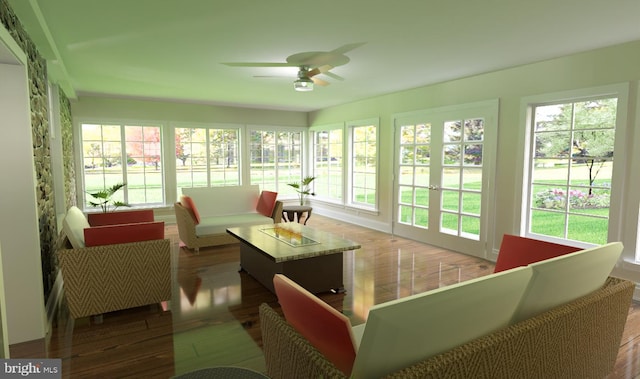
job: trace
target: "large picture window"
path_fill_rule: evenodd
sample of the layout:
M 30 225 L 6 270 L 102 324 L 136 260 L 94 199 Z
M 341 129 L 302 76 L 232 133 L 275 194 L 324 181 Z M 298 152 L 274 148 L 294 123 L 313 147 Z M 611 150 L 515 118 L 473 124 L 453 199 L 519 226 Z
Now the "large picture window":
M 93 200 L 86 194 L 100 191 L 119 183 L 126 183 L 126 186 L 115 194 L 114 200 L 123 201 L 132 205 L 143 205 L 164 204 L 163 174 L 162 167 L 161 130 L 160 126 L 146 125 L 98 124 L 86 124 L 81 125 L 82 144 L 83 203 L 87 204 L 87 200 Z
M 563 240 L 572 240 L 587 244 L 605 244 L 608 238 L 614 158 L 614 150 L 616 131 L 617 97 L 601 97 L 536 105 L 532 107 L 532 117 L 529 198 L 528 233 L 546 236 Z

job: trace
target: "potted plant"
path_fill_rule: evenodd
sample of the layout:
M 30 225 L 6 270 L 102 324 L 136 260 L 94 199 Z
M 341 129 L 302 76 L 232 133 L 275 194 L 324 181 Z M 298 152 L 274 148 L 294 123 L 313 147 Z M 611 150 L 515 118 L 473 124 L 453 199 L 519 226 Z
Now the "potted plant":
M 111 211 L 116 211 L 114 210 L 121 206 L 129 207 L 129 204 L 121 201 L 112 200 L 112 196 L 119 190 L 125 186 L 126 186 L 126 183 L 119 183 L 100 191 L 92 193 L 87 193 L 95 199 L 94 201 L 88 201 L 88 204 L 95 207 L 100 207 L 104 213 Z
M 302 179 L 301 182 L 292 183 L 288 183 L 288 185 L 294 188 L 298 193 L 299 200 L 301 206 L 303 206 L 308 195 L 315 196 L 315 192 L 311 192 L 311 184 L 316 178 L 309 176 Z

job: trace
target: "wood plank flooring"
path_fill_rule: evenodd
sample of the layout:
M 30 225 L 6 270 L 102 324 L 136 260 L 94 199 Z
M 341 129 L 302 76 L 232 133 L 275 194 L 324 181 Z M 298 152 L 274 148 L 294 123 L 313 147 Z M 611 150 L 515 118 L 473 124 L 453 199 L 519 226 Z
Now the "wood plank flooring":
M 175 225 L 167 225 L 167 237 L 174 241 L 173 300 L 167 303 L 105 314 L 100 318 L 69 319 L 64 310 L 60 311 L 50 335 L 44 340 L 11 345 L 11 358 L 62 358 L 62 378 L 167 378 L 199 368 L 234 365 L 264 371 L 258 308 L 264 301 L 279 311 L 276 297 L 245 273 L 239 271 L 239 245 L 201 249 L 199 256 L 179 247 Z M 332 219 L 314 215 L 307 224 L 358 242 L 363 248 L 344 255 L 345 294 L 320 294 L 321 298 L 348 316 L 354 325 L 364 322 L 369 308 L 375 304 L 489 274 L 493 271 L 493 263 Z M 608 379 L 640 378 L 640 304 L 634 303 L 631 307 L 615 369 Z

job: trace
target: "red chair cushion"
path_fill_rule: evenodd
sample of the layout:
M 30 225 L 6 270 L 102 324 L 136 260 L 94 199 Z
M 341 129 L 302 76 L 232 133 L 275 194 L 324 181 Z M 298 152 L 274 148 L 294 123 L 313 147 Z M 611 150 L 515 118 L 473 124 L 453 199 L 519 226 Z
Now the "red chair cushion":
M 181 199 L 181 204 L 190 211 L 194 219 L 196 225 L 200 223 L 201 219 L 199 213 L 193 200 L 190 196 L 183 195 Z
M 514 235 L 504 234 L 495 267 L 493 272 L 498 272 L 521 266 L 526 266 L 532 263 L 574 252 L 582 249 L 580 248 L 533 239 Z
M 286 320 L 330 361 L 347 376 L 351 373 L 356 354 L 356 350 L 350 323 L 348 318 L 282 274 L 276 274 L 273 279 L 275 290 Z
M 278 193 L 270 191 L 262 191 L 258 200 L 256 207 L 256 211 L 261 214 L 267 217 L 271 217 L 272 215 Z

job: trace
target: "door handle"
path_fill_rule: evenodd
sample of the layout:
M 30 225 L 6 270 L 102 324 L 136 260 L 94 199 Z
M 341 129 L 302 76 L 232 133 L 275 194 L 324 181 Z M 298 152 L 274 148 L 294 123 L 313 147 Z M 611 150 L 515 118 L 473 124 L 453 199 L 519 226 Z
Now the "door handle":
M 440 187 L 435 185 L 430 185 L 429 184 L 428 189 L 438 191 L 440 190 Z

